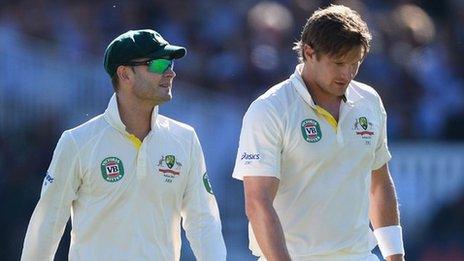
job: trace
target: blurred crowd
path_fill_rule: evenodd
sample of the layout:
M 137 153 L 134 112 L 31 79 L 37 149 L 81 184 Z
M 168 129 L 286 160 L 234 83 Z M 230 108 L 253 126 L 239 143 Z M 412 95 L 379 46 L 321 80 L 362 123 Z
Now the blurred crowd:
M 437 260 L 444 261 L 455 261 L 464 260 L 464 208 L 464 192 L 461 196 L 445 205 L 441 207 L 433 217 L 428 225 L 429 229 L 424 232 L 422 237 L 419 241 L 417 245 L 420 245 L 420 256 L 416 257 L 422 261 L 433 261 Z
M 3 0 L 0 5 L 0 22 L 54 46 L 54 50 L 73 63 L 92 55 L 100 60 L 109 41 L 124 31 L 136 28 L 154 28 L 162 33 L 172 43 L 187 46 L 189 55 L 177 65 L 178 77 L 206 90 L 214 90 L 251 100 L 264 90 L 287 77 L 294 69 L 297 59 L 291 48 L 296 41 L 307 18 L 318 7 L 333 3 L 341 3 L 356 9 L 368 23 L 373 37 L 371 53 L 364 62 L 357 79 L 372 85 L 382 94 L 389 116 L 389 136 L 396 139 L 463 139 L 464 135 L 460 130 L 464 125 L 464 30 L 461 26 L 464 22 L 464 0 L 433 1 L 407 0 L 374 0 L 370 1 L 350 0 L 345 1 L 297 0 L 264 1 L 252 0 L 200 0 L 192 1 L 172 0 L 168 1 L 156 0 L 123 1 L 109 0 L 94 1 L 86 0 L 55 1 L 51 0 Z
M 16 33 L 33 47 L 36 41 L 46 45 L 56 56 L 66 60 L 70 67 L 74 64 L 85 64 L 87 60 L 102 61 L 105 48 L 114 37 L 130 29 L 154 28 L 173 44 L 187 46 L 188 55 L 176 64 L 177 79 L 199 88 L 207 95 L 211 92 L 233 96 L 242 101 L 245 106 L 265 90 L 288 77 L 298 62 L 297 56 L 292 49 L 293 43 L 299 39 L 302 28 L 310 14 L 319 7 L 332 3 L 340 3 L 356 9 L 368 23 L 373 39 L 370 53 L 361 67 L 357 80 L 370 84 L 381 94 L 388 113 L 389 141 L 423 141 L 464 140 L 464 14 L 464 0 L 368 0 L 327 1 L 317 0 L 286 0 L 270 1 L 248 0 L 136 0 L 70 0 L 66 1 L 48 0 L 1 0 L 0 5 L 0 27 Z M 60 111 L 49 110 L 47 118 L 30 119 L 16 129 L 5 125 L 5 119 L 0 118 L 0 167 L 6 175 L 0 173 L 0 223 L 0 256 L 2 260 L 17 260 L 27 223 L 38 196 L 38 192 L 43 176 L 39 171 L 45 172 L 51 158 L 53 149 L 64 124 L 57 115 Z M 450 255 L 450 260 L 464 259 L 462 234 L 463 228 L 462 198 L 453 205 L 444 207 L 430 223 L 431 229 L 424 236 L 424 248 L 415 257 L 421 260 L 440 260 L 436 256 Z M 452 238 L 451 248 L 447 250 L 439 247 L 445 242 L 441 238 Z M 0 96 L 0 106 L 9 107 L 8 99 Z M 461 219 L 447 223 L 446 218 L 451 214 Z M 21 66 L 12 64 L 9 69 L 21 70 Z M 455 230 L 462 231 L 460 235 L 453 234 Z M 435 235 L 441 235 L 432 241 Z

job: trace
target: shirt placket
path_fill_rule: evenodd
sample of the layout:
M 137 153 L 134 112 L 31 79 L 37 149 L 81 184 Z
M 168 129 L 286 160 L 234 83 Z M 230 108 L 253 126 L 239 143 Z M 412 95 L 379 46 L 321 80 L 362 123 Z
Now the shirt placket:
M 142 142 L 142 144 L 139 150 L 138 151 L 137 156 L 136 173 L 136 177 L 139 179 L 144 179 L 146 176 L 146 170 L 147 158 L 146 147 L 148 146 L 145 146 L 146 142 Z
M 353 107 L 353 103 L 350 101 L 345 101 L 347 102 L 342 102 L 340 106 L 340 114 L 339 121 L 337 127 L 337 143 L 342 144 L 344 143 L 343 132 L 344 121 L 347 117 L 349 113 Z
M 135 147 L 136 149 L 136 175 L 137 179 L 142 179 L 146 177 L 146 171 L 147 157 L 148 159 L 147 153 L 147 149 L 146 142 L 147 144 L 150 137 L 150 132 L 144 139 L 143 141 L 140 141 L 135 135 L 131 134 L 127 134 L 129 139 Z

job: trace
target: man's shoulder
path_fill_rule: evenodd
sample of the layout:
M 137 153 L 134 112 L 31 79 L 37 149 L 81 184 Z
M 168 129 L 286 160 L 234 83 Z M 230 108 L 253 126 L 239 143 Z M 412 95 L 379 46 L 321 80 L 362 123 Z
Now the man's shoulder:
M 80 143 L 85 142 L 91 139 L 92 139 L 92 137 L 96 136 L 107 127 L 110 125 L 104 120 L 103 114 L 100 114 L 89 120 L 73 128 L 69 129 L 65 131 L 71 135 L 75 142 Z
M 270 102 L 282 99 L 291 94 L 292 93 L 291 84 L 292 84 L 290 80 L 288 79 L 274 85 L 267 90 L 256 99 L 257 100 L 266 100 Z
M 353 80 L 352 80 L 351 84 L 352 88 L 362 96 L 367 99 L 374 101 L 378 100 L 380 97 L 380 96 L 376 90 L 371 86 L 367 84 Z
M 162 129 L 166 130 L 172 133 L 186 134 L 194 132 L 194 128 L 191 126 L 187 124 L 173 119 L 163 115 L 159 114 L 157 120 L 158 126 Z
M 354 81 L 351 82 L 351 86 L 355 92 L 363 98 L 362 100 L 367 103 L 371 104 L 375 106 L 381 106 L 382 102 L 381 98 L 379 94 L 374 88 L 367 84 L 352 80 Z
M 276 110 L 282 112 L 288 108 L 290 104 L 295 101 L 295 92 L 293 87 L 292 89 L 292 82 L 288 79 L 273 86 L 266 91 L 253 101 L 249 109 L 266 110 Z

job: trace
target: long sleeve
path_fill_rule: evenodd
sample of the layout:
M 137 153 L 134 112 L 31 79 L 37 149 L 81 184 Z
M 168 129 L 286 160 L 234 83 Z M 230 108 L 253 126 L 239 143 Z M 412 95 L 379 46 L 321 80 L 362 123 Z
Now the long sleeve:
M 208 260 L 215 261 L 226 260 L 226 249 L 221 230 L 221 224 L 218 207 L 207 176 L 204 158 L 202 150 L 196 134 L 194 134 L 191 155 L 191 167 L 189 173 L 189 181 L 183 199 L 182 210 L 183 226 L 192 249 L 197 260 Z
M 29 224 L 24 242 L 21 260 L 25 261 L 32 260 L 53 260 L 56 251 L 67 222 L 69 218 L 72 201 L 76 199 L 77 195 L 77 191 L 80 183 L 78 168 L 79 168 L 78 152 L 72 138 L 68 132 L 64 132 L 61 137 L 55 149 L 52 160 L 44 180 L 39 201 L 33 213 Z

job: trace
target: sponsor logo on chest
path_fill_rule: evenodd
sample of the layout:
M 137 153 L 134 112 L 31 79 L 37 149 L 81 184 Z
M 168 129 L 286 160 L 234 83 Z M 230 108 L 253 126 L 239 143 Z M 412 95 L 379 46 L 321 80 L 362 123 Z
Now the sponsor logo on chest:
M 182 167 L 182 163 L 178 161 L 174 155 L 169 154 L 167 155 L 162 155 L 160 159 L 156 165 L 158 168 L 159 173 L 165 177 L 165 182 L 169 183 L 173 183 L 172 182 L 175 177 L 180 175 Z
M 322 138 L 322 134 L 319 123 L 316 120 L 312 119 L 306 119 L 302 121 L 301 126 L 301 130 L 304 140 L 310 143 L 314 143 L 320 141 Z
M 124 169 L 122 161 L 119 158 L 115 157 L 109 157 L 104 159 L 101 163 L 101 172 L 103 179 L 109 182 L 116 182 L 122 179 L 124 175 Z

